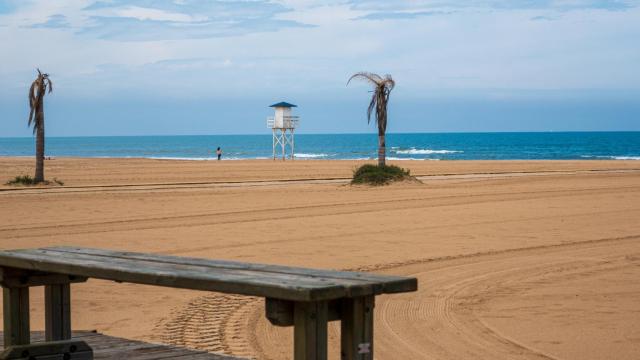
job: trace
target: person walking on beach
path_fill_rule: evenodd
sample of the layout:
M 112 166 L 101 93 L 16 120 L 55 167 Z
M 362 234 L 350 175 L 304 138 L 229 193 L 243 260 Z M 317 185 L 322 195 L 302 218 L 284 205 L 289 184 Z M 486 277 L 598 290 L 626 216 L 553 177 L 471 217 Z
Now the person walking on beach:
M 219 146 L 216 151 L 217 156 L 217 160 L 221 160 L 222 154 L 221 148 Z

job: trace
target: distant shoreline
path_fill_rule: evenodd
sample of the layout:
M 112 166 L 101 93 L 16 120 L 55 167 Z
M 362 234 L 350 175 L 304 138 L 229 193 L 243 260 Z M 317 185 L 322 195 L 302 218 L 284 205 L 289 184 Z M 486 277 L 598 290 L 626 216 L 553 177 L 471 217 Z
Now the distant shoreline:
M 565 159 L 428 159 L 387 157 L 387 161 L 396 162 L 427 162 L 434 161 L 457 162 L 559 162 L 568 162 L 572 161 L 585 162 L 618 162 L 629 161 L 633 162 L 640 161 L 640 156 L 634 157 L 619 156 L 621 157 L 605 157 Z M 78 156 L 48 156 L 44 159 L 50 161 L 66 159 L 68 160 L 79 159 L 89 160 L 94 159 L 119 160 L 145 160 L 187 162 L 199 162 L 218 161 L 215 157 L 207 158 L 165 157 L 125 157 L 93 156 L 80 157 Z M 321 162 L 329 162 L 333 161 L 346 162 L 361 162 L 376 161 L 376 158 L 366 158 L 346 159 L 335 158 L 331 159 L 323 158 L 297 158 L 293 160 L 288 158 L 284 161 Z M 282 158 L 275 159 L 263 157 L 257 158 L 223 158 L 219 161 L 247 162 L 268 161 L 282 161 Z M 16 156 L 0 154 L 0 159 L 29 159 L 34 157 L 34 155 L 18 155 Z
M 589 159 L 640 160 L 640 132 L 575 132 L 571 133 L 464 133 L 388 134 L 386 140 L 387 159 L 394 161 L 407 160 L 576 160 Z M 91 137 L 47 138 L 45 154 L 55 157 L 108 158 L 141 158 L 198 161 L 206 161 L 215 157 L 217 147 L 221 147 L 223 160 L 259 159 L 272 159 L 273 144 L 271 135 L 259 135 L 235 136 L 225 135 L 221 136 L 173 136 Z M 377 158 L 378 139 L 374 134 L 349 134 L 315 135 L 305 134 L 295 136 L 295 156 L 297 160 L 310 159 L 352 160 L 363 161 Z M 34 156 L 34 142 L 32 138 L 0 138 L 0 156 Z M 281 147 L 276 147 L 276 158 L 281 158 Z

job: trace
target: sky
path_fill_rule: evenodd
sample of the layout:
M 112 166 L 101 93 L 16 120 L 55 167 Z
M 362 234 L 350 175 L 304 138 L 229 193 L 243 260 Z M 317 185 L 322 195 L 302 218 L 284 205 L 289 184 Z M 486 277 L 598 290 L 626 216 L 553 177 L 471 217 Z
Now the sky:
M 392 75 L 396 82 L 389 104 L 389 132 L 574 131 L 640 131 L 640 0 L 295 0 L 198 1 L 194 0 L 65 0 L 0 0 L 0 137 L 29 136 L 27 93 L 38 68 L 50 74 L 55 90 L 45 99 L 47 136 L 231 134 L 268 134 L 265 118 L 273 113 L 269 105 L 284 100 L 298 105 L 294 112 L 301 117 L 300 133 L 329 133 L 376 132 L 365 117 L 371 89 L 365 82 L 346 84 L 353 72 L 366 71 Z

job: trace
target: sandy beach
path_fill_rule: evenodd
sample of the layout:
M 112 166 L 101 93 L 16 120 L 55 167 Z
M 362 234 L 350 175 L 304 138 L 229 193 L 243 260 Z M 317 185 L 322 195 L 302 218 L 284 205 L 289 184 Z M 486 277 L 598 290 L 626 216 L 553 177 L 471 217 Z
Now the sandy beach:
M 70 245 L 331 269 L 349 269 L 418 277 L 419 292 L 380 297 L 376 305 L 376 359 L 640 359 L 640 170 L 640 161 L 395 161 L 423 181 L 376 188 L 346 185 L 358 161 L 182 161 L 135 159 L 58 159 L 46 161 L 46 176 L 64 181 L 64 187 L 28 188 L 0 185 L 0 245 L 1 249 Z M 73 329 L 95 329 L 110 335 L 173 344 L 261 359 L 288 359 L 291 355 L 291 328 L 273 328 L 265 319 L 262 299 L 92 280 L 73 286 Z M 33 158 L 0 158 L 0 183 L 33 171 Z M 32 290 L 32 328 L 43 329 L 43 293 Z M 338 358 L 339 326 L 330 324 L 330 358 Z

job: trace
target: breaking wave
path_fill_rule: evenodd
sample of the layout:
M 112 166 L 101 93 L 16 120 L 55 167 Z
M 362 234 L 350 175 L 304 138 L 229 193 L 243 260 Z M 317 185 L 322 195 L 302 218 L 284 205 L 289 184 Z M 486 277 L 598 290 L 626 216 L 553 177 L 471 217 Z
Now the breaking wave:
M 619 160 L 640 160 L 640 156 L 601 156 L 585 155 L 580 156 L 583 158 L 608 159 Z
M 451 150 L 442 150 L 424 149 L 420 149 L 412 148 L 410 149 L 401 150 L 397 149 L 392 149 L 392 153 L 393 152 L 397 154 L 418 155 L 444 154 L 463 153 L 463 151 Z
M 296 153 L 295 156 L 297 158 L 324 158 L 329 156 L 328 154 L 318 153 Z

